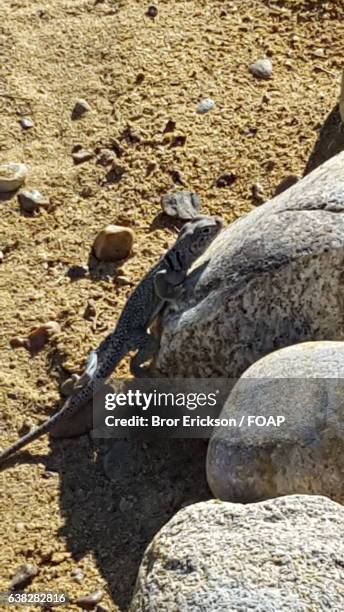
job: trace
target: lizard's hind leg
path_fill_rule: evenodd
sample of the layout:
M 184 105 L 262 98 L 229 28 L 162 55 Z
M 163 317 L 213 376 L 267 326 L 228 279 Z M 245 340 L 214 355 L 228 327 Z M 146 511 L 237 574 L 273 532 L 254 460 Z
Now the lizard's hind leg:
M 135 356 L 131 359 L 130 368 L 131 372 L 136 378 L 148 377 L 150 373 L 150 367 L 142 367 L 142 365 L 148 361 L 150 361 L 157 351 L 159 347 L 159 343 L 157 339 L 153 336 L 147 333 L 141 336 L 138 343 L 139 349 Z

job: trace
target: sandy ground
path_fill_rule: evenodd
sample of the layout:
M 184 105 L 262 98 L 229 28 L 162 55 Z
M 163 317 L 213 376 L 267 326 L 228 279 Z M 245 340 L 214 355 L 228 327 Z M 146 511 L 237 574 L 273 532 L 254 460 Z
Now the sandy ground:
M 253 208 L 252 185 L 258 181 L 268 198 L 284 175 L 302 173 L 317 138 L 320 126 L 337 101 L 342 64 L 344 1 L 290 0 L 271 1 L 159 0 L 156 19 L 146 16 L 147 2 L 131 0 L 2 0 L 0 7 L 0 162 L 24 161 L 29 169 L 28 187 L 35 187 L 51 198 L 51 208 L 33 217 L 21 215 L 16 196 L 0 200 L 0 249 L 5 255 L 0 267 L 0 326 L 1 447 L 13 442 L 24 424 L 42 421 L 59 404 L 59 384 L 70 372 L 80 370 L 86 355 L 114 324 L 131 288 L 118 285 L 115 266 L 94 264 L 88 278 L 72 282 L 66 274 L 70 265 L 87 263 L 95 235 L 108 223 L 120 223 L 136 230 L 134 254 L 120 266 L 134 284 L 174 239 L 173 225 L 160 216 L 160 197 L 172 188 L 177 178 L 201 196 L 204 212 L 219 214 L 229 223 Z M 87 436 L 50 443 L 46 437 L 32 445 L 19 461 L 0 474 L 1 589 L 6 590 L 18 564 L 34 563 L 39 571 L 30 588 L 34 591 L 46 590 L 65 591 L 74 599 L 101 587 L 104 592 L 102 603 L 110 610 L 126 610 L 142 554 L 154 534 L 183 504 L 210 497 L 204 477 L 204 442 L 133 445 L 131 458 L 119 466 L 116 485 L 105 479 L 96 447 Z M 10 340 L 49 320 L 59 321 L 63 332 L 37 355 L 10 347 Z M 112 149 L 123 174 L 118 182 L 106 176 L 109 169 L 91 160 L 76 167 L 70 154 L 76 144 L 95 152 L 103 147 Z M 267 81 L 256 80 L 247 70 L 248 63 L 266 55 L 273 61 L 273 77 Z M 71 121 L 71 112 L 77 98 L 85 98 L 93 109 L 83 119 Z M 206 115 L 195 114 L 198 100 L 211 96 L 217 105 Z M 233 172 L 237 178 L 230 188 L 218 188 L 215 181 L 222 172 Z M 24 132 L 18 122 L 23 115 L 30 115 L 36 127 Z M 79 585 L 70 573 L 77 567 L 84 571 L 84 579 Z M 85 309 L 91 301 L 96 314 L 85 318 Z M 174 132 L 164 132 L 168 121 L 176 122 Z M 126 362 L 118 373 L 127 373 Z M 70 603 L 67 610 L 79 609 Z

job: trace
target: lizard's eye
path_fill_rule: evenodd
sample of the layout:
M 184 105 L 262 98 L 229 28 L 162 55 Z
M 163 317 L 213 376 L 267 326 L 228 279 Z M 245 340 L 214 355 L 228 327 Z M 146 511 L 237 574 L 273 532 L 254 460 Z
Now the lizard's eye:
M 203 228 L 202 233 L 204 234 L 208 234 L 210 231 L 211 230 L 207 227 L 205 228 Z

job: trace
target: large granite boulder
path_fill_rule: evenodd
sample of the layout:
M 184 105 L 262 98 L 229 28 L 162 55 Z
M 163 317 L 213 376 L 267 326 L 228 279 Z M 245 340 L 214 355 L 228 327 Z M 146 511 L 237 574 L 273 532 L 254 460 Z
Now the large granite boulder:
M 130 612 L 246 612 L 289 612 L 293 610 L 300 612 L 328 610 L 339 611 L 344 609 L 344 547 L 343 532 L 344 510 L 342 506 L 323 497 L 311 496 L 291 496 L 245 506 L 212 500 L 190 506 L 180 511 L 158 533 L 146 551 L 140 568 Z
M 161 324 L 161 347 L 155 363 L 159 373 L 166 376 L 224 377 L 237 377 L 256 360 L 276 349 L 305 340 L 338 340 L 343 327 L 344 281 L 344 151 L 270 201 L 229 226 L 217 238 L 202 258 L 198 260 L 186 284 L 186 292 L 177 312 L 167 308 Z
M 207 475 L 208 483 L 215 496 L 228 501 L 255 501 L 295 493 L 306 493 L 326 495 L 338 501 L 344 501 L 344 342 L 327 342 L 323 341 L 300 344 L 277 351 L 259 360 L 246 371 L 234 387 L 221 414 L 221 418 L 233 421 L 231 427 L 221 426 L 215 429 L 209 444 L 207 459 Z

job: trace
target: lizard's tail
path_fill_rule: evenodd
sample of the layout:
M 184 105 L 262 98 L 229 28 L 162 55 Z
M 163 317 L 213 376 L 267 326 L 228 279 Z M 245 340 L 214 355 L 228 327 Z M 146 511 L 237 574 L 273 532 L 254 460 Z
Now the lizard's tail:
M 9 447 L 0 453 L 0 465 L 11 456 L 19 450 L 51 430 L 55 424 L 64 418 L 70 418 L 80 410 L 87 403 L 91 400 L 94 394 L 98 392 L 104 382 L 111 374 L 127 350 L 125 344 L 124 346 L 122 337 L 118 335 L 116 338 L 117 342 L 115 346 L 108 346 L 108 340 L 105 352 L 102 356 L 102 362 L 94 378 L 84 386 L 74 392 L 66 401 L 62 408 L 41 425 L 26 434 Z
M 93 392 L 93 384 L 89 383 L 87 386 L 79 390 L 68 398 L 62 408 L 41 425 L 30 431 L 6 449 L 0 453 L 0 465 L 2 463 L 15 453 L 30 443 L 51 430 L 55 424 L 65 417 L 67 418 L 71 416 L 79 409 L 81 405 L 87 402 L 92 398 Z

